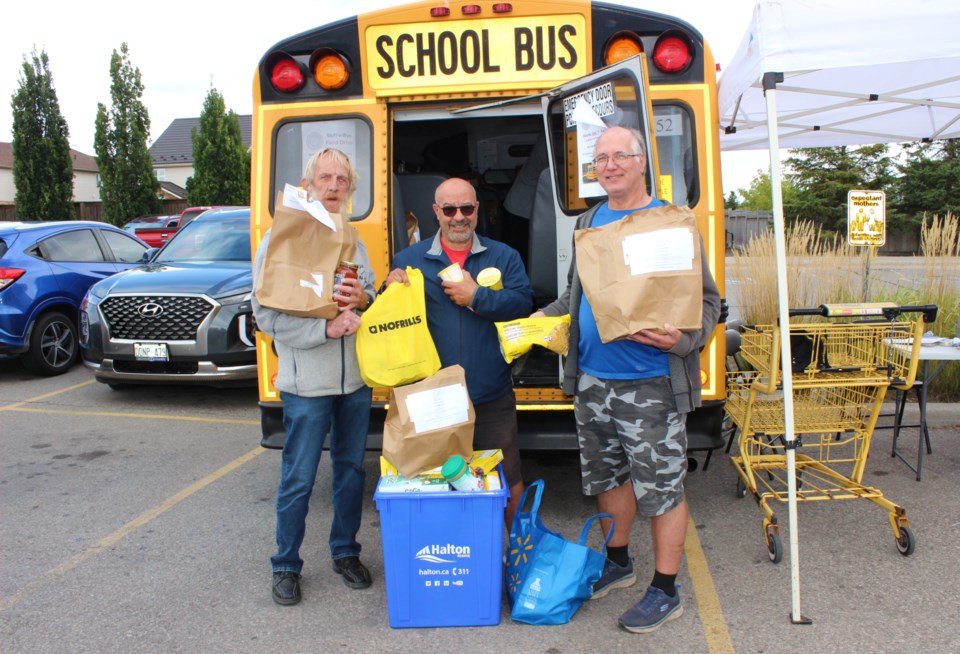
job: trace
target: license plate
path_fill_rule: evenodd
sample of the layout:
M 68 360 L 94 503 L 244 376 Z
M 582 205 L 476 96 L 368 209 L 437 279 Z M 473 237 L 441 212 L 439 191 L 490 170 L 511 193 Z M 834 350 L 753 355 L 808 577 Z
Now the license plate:
M 134 343 L 134 349 L 135 359 L 142 361 L 168 361 L 169 357 L 166 343 Z

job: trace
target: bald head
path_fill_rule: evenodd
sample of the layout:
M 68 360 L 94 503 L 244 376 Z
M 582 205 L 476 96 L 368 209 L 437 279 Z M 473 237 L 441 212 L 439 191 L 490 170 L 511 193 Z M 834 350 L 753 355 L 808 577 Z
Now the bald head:
M 476 227 L 478 202 L 475 189 L 468 181 L 458 178 L 451 178 L 441 183 L 436 190 L 433 208 L 437 217 L 443 243 L 449 248 L 457 250 L 467 249 L 471 247 L 474 231 Z

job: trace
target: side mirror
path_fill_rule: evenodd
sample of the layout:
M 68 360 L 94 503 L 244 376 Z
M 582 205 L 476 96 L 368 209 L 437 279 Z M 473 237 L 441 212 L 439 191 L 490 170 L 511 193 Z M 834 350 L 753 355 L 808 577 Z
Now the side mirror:
M 149 263 L 153 258 L 160 248 L 154 248 L 147 248 L 143 253 L 140 260 L 141 263 Z

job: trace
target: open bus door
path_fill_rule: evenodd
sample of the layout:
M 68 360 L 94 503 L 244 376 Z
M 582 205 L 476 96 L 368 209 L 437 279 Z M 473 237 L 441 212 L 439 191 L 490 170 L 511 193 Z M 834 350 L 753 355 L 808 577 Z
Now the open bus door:
M 647 162 L 646 183 L 650 196 L 669 202 L 676 202 L 676 192 L 686 199 L 688 185 L 693 182 L 673 173 L 677 166 L 668 165 L 671 174 L 660 176 L 661 161 L 657 151 L 658 141 L 673 145 L 674 133 L 663 133 L 663 125 L 677 117 L 672 108 L 663 107 L 655 113 L 647 81 L 646 60 L 641 54 L 562 85 L 541 96 L 554 204 L 556 247 L 555 275 L 559 292 L 566 288 L 568 272 L 573 253 L 573 234 L 577 215 L 606 197 L 599 184 L 593 164 L 595 141 L 606 127 L 619 126 L 638 130 L 644 136 Z M 723 400 L 709 401 L 689 415 L 687 421 L 688 451 L 705 450 L 709 452 L 723 446 L 722 426 Z M 702 364 L 701 380 L 719 380 L 723 372 L 716 368 L 717 357 L 711 352 L 718 346 L 714 343 L 701 358 Z M 704 238 L 705 247 L 719 247 L 708 233 Z M 677 159 L 672 153 L 666 153 L 669 165 Z M 690 458 L 690 470 L 696 469 L 696 460 Z M 530 436 L 522 433 L 520 440 L 530 442 Z M 563 378 L 561 366 L 557 378 Z

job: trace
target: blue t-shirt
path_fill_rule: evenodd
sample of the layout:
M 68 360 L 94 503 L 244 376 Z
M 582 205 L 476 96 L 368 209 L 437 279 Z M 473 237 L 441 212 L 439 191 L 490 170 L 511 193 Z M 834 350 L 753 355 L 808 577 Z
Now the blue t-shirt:
M 628 340 L 620 340 L 605 344 L 600 339 L 593 311 L 584 293 L 579 308 L 579 368 L 600 379 L 644 379 L 669 375 L 669 370 L 667 354 L 659 349 Z M 638 210 L 612 210 L 605 201 L 597 209 L 593 216 L 591 227 L 599 227 L 616 221 Z M 646 209 L 664 206 L 664 202 L 654 199 L 641 209 Z

